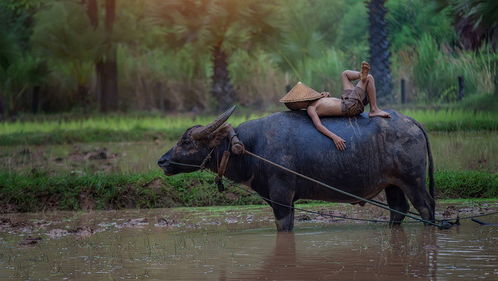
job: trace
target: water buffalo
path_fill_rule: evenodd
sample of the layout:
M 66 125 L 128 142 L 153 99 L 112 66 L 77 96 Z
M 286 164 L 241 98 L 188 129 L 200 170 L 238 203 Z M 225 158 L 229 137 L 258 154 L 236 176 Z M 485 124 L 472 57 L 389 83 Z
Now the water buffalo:
M 224 123 L 233 112 L 233 108 L 218 117 L 215 121 L 205 126 L 194 126 L 186 131 L 176 145 L 161 157 L 158 163 L 166 175 L 171 175 L 196 171 L 203 160 L 207 168 L 215 172 L 222 154 L 230 146 L 229 133 L 230 129 L 235 131 L 247 150 L 301 173 L 333 186 L 365 198 L 372 198 L 384 189 L 388 204 L 391 208 L 404 212 L 409 210 L 408 198 L 413 205 L 425 220 L 434 221 L 434 190 L 432 157 L 427 135 L 419 123 L 412 119 L 395 111 L 390 111 L 392 118 L 369 118 L 366 113 L 356 117 L 338 117 L 322 118 L 322 124 L 346 140 L 347 147 L 346 151 L 338 151 L 331 140 L 317 131 L 305 111 L 289 111 L 276 113 L 263 118 L 248 121 L 233 129 Z M 359 204 L 358 200 L 328 189 L 263 162 L 246 154 L 236 155 L 232 154 L 228 163 L 225 176 L 234 181 L 250 187 L 262 196 L 282 204 L 291 205 L 298 199 L 310 199 Z M 289 231 L 293 230 L 294 214 L 293 209 L 269 202 L 273 210 L 278 231 Z M 400 223 L 405 216 L 391 211 L 390 218 L 391 223 Z M 427 157 L 429 161 L 429 193 L 426 189 Z M 185 166 L 177 163 L 189 164 L 193 166 Z M 211 152 L 213 157 L 206 158 Z

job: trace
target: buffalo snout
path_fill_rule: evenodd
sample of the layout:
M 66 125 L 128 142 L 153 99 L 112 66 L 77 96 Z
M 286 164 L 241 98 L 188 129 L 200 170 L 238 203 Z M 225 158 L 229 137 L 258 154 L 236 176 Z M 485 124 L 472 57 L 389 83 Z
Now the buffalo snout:
M 167 166 L 171 160 L 171 148 L 170 150 L 161 156 L 157 163 L 159 167 L 163 168 L 167 167 Z
M 167 159 L 161 158 L 160 158 L 157 163 L 159 167 L 163 168 L 169 161 Z

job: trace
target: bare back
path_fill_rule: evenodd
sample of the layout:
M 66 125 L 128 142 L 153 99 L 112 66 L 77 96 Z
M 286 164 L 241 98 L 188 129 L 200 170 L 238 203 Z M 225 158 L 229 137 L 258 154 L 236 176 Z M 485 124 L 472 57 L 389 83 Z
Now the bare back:
M 343 115 L 341 107 L 341 100 L 336 98 L 330 97 L 326 97 L 319 99 L 310 104 L 310 106 L 314 108 L 318 116 L 322 117 L 329 116 L 339 116 Z

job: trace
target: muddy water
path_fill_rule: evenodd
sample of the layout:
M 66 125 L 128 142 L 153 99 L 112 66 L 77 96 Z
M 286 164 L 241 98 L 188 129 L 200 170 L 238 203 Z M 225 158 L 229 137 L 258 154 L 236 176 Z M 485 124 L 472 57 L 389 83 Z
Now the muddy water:
M 275 229 L 271 212 L 268 206 L 243 206 L 245 207 L 195 208 L 81 212 L 59 212 L 4 215 L 0 217 L 0 280 L 293 280 L 498 280 L 498 227 L 478 225 L 468 220 L 449 230 L 441 230 L 416 224 L 406 224 L 398 228 L 360 222 L 329 220 L 324 217 L 297 213 L 295 233 L 278 234 Z M 457 210 L 463 215 L 485 213 L 496 210 L 497 202 L 489 202 L 473 208 L 471 203 L 463 206 L 446 205 L 439 206 L 438 217 L 447 215 L 454 217 Z M 307 207 L 316 210 L 326 209 L 354 216 L 351 210 L 363 210 L 362 218 L 374 213 L 372 206 L 361 208 L 343 204 L 327 204 Z M 498 221 L 498 215 L 481 219 L 490 223 Z
M 98 143 L 65 145 L 27 146 L 14 146 L 0 147 L 0 168 L 13 171 L 26 170 L 47 170 L 51 172 L 68 171 L 75 174 L 90 173 L 97 171 L 110 172 L 145 172 L 157 169 L 156 162 L 159 157 L 174 145 L 175 141 L 166 141 L 162 142 Z M 498 172 L 498 132 L 454 132 L 452 133 L 431 133 L 430 137 L 435 163 L 437 169 L 462 170 L 481 170 L 489 172 Z

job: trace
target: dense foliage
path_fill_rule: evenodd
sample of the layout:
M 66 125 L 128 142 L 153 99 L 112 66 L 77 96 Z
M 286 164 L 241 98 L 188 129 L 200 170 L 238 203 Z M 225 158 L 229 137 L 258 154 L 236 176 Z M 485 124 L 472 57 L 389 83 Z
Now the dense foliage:
M 45 112 L 108 109 L 132 110 L 191 111 L 197 112 L 233 102 L 254 107 L 275 104 L 288 85 L 301 81 L 319 90 L 327 90 L 338 96 L 341 90 L 339 75 L 344 69 L 357 69 L 362 60 L 369 60 L 369 9 L 363 0 L 306 0 L 244 1 L 230 0 L 182 1 L 46 0 L 4 0 L 0 4 L 0 113 L 13 115 L 19 112 Z M 458 0 L 447 1 L 419 0 L 389 0 L 385 4 L 393 87 L 389 101 L 400 102 L 400 78 L 406 81 L 408 102 L 436 104 L 458 100 L 457 76 L 464 77 L 466 95 L 495 93 L 497 56 L 494 49 L 496 25 L 496 1 Z M 466 47 L 468 29 L 486 33 L 469 51 Z M 117 94 L 101 80 L 111 80 L 114 66 L 117 86 Z M 461 32 L 461 18 L 469 27 Z

